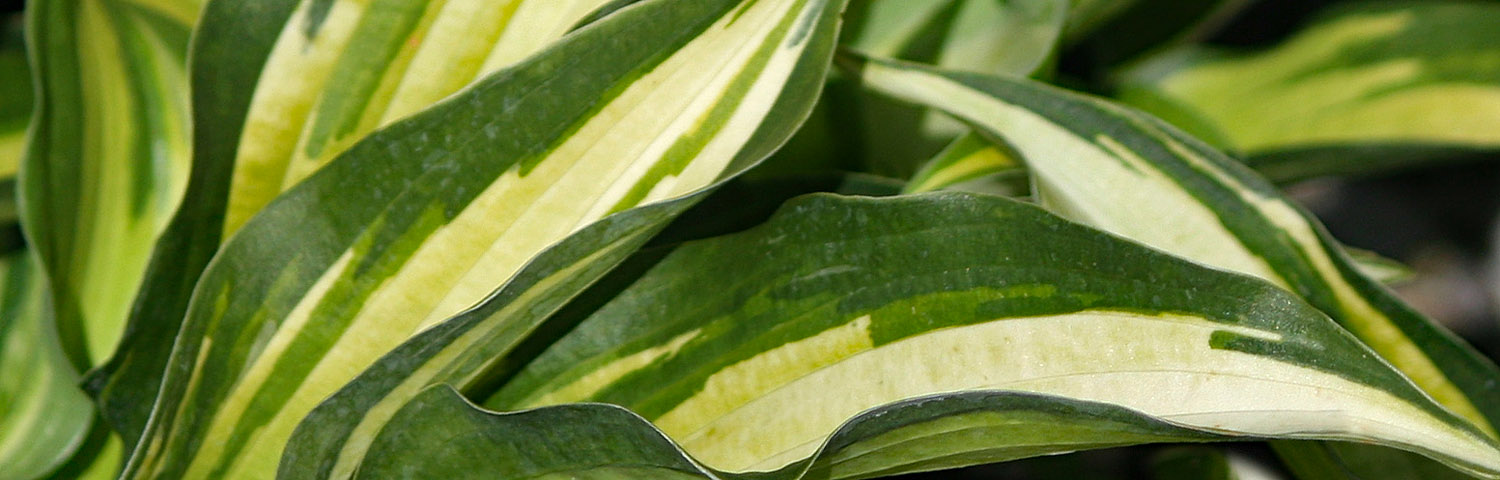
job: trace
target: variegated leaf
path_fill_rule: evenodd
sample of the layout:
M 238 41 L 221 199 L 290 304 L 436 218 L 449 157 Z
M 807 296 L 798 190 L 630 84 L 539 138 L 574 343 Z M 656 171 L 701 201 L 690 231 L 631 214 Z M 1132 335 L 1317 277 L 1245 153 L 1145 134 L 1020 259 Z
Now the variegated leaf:
M 1121 98 L 1219 145 L 1239 151 L 1284 178 L 1388 169 L 1427 161 L 1472 158 L 1475 151 L 1500 149 L 1500 40 L 1500 36 L 1487 34 L 1500 28 L 1500 5 L 1471 2 L 1385 2 L 1376 4 L 1347 6 L 1328 13 L 1280 45 L 1260 52 L 1239 53 L 1199 46 L 1186 47 L 1163 53 L 1124 73 Z
M 290 0 L 256 1 L 223 0 L 209 3 L 202 27 L 195 33 L 193 67 L 194 168 L 186 195 L 195 200 L 177 213 L 154 252 L 148 282 L 137 297 L 122 351 L 90 376 L 88 383 L 113 426 L 131 438 L 137 437 L 145 422 L 151 398 L 157 391 L 171 345 L 158 339 L 177 333 L 193 288 L 219 243 L 275 196 L 295 184 L 378 127 L 413 114 L 483 76 L 515 63 L 559 38 L 606 0 Z
M 292 12 L 264 63 L 239 141 L 224 222 L 225 232 L 234 232 L 272 198 L 304 178 L 376 128 L 416 113 L 477 79 L 523 59 L 557 39 L 607 0 L 417 0 L 305 0 Z
M 1492 439 L 1437 404 L 1326 316 L 1286 291 L 1250 277 L 1214 270 L 1072 223 L 1012 200 L 960 192 L 880 199 L 815 195 L 791 202 L 766 224 L 743 233 L 690 243 L 679 248 L 546 350 L 483 402 L 486 407 L 510 411 L 579 401 L 618 404 L 650 420 L 697 462 L 722 472 L 778 471 L 778 478 L 796 478 L 805 470 L 832 472 L 831 478 L 858 478 L 986 462 L 1107 445 L 1246 437 L 1325 439 L 1371 442 L 1414 450 L 1483 476 L 1500 476 L 1500 453 Z M 852 424 L 906 421 L 888 406 L 967 397 L 986 415 L 942 414 L 906 431 L 849 433 Z M 1010 397 L 966 391 L 1015 390 L 1064 397 L 1050 421 L 1006 415 Z M 382 429 L 381 437 L 398 438 L 417 428 L 418 419 L 399 419 Z M 368 461 L 388 451 L 377 438 Z M 1067 402 L 1104 404 L 1069 412 Z M 560 422 L 550 427 L 566 434 L 575 427 Z M 453 438 L 452 430 L 424 438 Z M 447 428 L 434 419 L 428 430 Z
M 70 457 L 83 441 L 93 423 L 93 406 L 85 394 L 76 387 L 77 374 L 62 350 L 46 306 L 45 280 L 29 251 L 21 251 L 0 257 L 0 466 L 0 479 L 30 479 L 45 477 Z
M 315 405 L 403 340 L 482 300 L 541 250 L 611 214 L 655 202 L 650 214 L 617 222 L 646 222 L 637 230 L 609 230 L 603 246 L 626 245 L 662 224 L 687 203 L 681 200 L 749 167 L 780 145 L 806 116 L 827 68 L 842 2 L 814 0 L 647 0 L 631 5 L 574 32 L 541 53 L 494 74 L 436 106 L 371 134 L 276 200 L 228 240 L 199 280 L 150 421 L 125 473 L 131 478 L 270 477 L 293 428 Z M 609 258 L 608 247 L 590 255 Z
M 850 4 L 850 34 L 845 36 L 846 47 L 877 55 L 935 64 L 952 69 L 992 74 L 1019 75 L 1045 74 L 1069 9 L 1066 0 L 1031 0 L 1002 2 L 991 0 L 865 0 Z M 829 129 L 842 132 L 859 144 L 844 148 L 862 155 L 868 171 L 896 178 L 908 178 L 921 167 L 921 162 L 967 131 L 962 125 L 942 116 L 853 91 L 830 94 L 830 107 L 835 114 Z M 845 84 L 836 83 L 834 89 L 852 90 Z M 829 141 L 826 134 L 816 140 Z
M 116 0 L 41 0 L 27 3 L 28 36 L 39 95 L 30 138 L 18 180 L 22 204 L 21 218 L 32 249 L 39 255 L 51 286 L 52 304 L 65 347 L 77 368 L 85 369 L 108 358 L 121 338 L 134 294 L 141 283 L 153 243 L 176 207 L 186 178 L 189 156 L 185 56 L 189 31 L 198 10 L 197 0 L 126 1 Z
M 977 134 L 967 133 L 955 140 L 935 157 L 927 162 L 912 178 L 904 189 L 902 193 L 914 193 L 934 191 L 981 178 L 998 175 L 1023 177 L 1025 173 L 1024 168 L 1014 154 L 1003 150 Z
M 937 71 L 920 66 L 849 58 L 849 65 L 868 85 L 892 95 L 945 110 L 1020 153 L 1033 176 L 1035 189 L 1044 205 L 1068 217 L 1208 265 L 1257 276 L 1291 290 L 1324 311 L 1412 379 L 1427 393 L 1492 436 L 1500 413 L 1500 373 L 1494 364 L 1450 333 L 1413 311 L 1378 283 L 1363 275 L 1315 220 L 1264 180 L 1233 160 L 1153 117 L 1112 103 L 1021 80 Z

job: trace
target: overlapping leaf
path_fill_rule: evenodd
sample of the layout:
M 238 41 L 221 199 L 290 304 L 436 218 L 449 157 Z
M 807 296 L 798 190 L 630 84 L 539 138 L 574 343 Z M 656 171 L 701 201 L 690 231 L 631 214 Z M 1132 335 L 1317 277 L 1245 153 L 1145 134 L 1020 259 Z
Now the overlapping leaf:
M 922 67 L 873 62 L 854 65 L 868 83 L 892 95 L 941 108 L 969 122 L 986 135 L 1017 150 L 1026 160 L 1043 204 L 1067 216 L 1205 264 L 1258 276 L 1288 288 L 1325 312 L 1411 378 L 1432 397 L 1492 435 L 1500 412 L 1500 375 L 1493 364 L 1457 338 L 1404 305 L 1379 284 L 1361 273 L 1317 222 L 1264 181 L 1233 160 L 1147 115 L 1113 104 L 1022 81 L 933 71 Z
M 1043 204 L 1067 216 L 1199 262 L 1260 277 L 1289 288 L 1323 310 L 1398 367 L 1442 403 L 1485 428 L 1500 417 L 1500 387 L 1495 366 L 1459 340 L 1410 309 L 1383 288 L 1357 271 L 1319 224 L 1263 180 L 1229 158 L 1153 118 L 1124 107 L 1024 81 L 934 71 L 918 66 L 874 62 L 857 65 L 867 83 L 896 96 L 939 107 L 973 124 L 985 134 L 1012 147 L 1026 159 Z
M 1236 52 L 1200 46 L 1180 48 L 1159 55 L 1125 73 L 1122 98 L 1218 144 L 1245 153 L 1285 178 L 1386 169 L 1422 161 L 1473 157 L 1473 152 L 1500 149 L 1500 135 L 1493 126 L 1500 123 L 1500 39 L 1490 33 L 1500 28 L 1500 5 L 1472 2 L 1388 2 L 1344 7 L 1328 14 L 1282 44 L 1261 52 Z
M 949 193 L 882 199 L 817 195 L 794 201 L 760 228 L 683 245 L 542 353 L 484 402 L 503 411 L 580 401 L 618 404 L 654 423 L 656 429 L 614 407 L 575 405 L 499 414 L 481 412 L 442 386 L 416 395 L 380 429 L 357 471 L 370 475 L 433 475 L 466 469 L 506 476 L 607 474 L 601 470 L 646 467 L 700 475 L 773 471 L 767 478 L 861 478 L 966 465 L 1095 447 L 1164 441 L 1210 441 L 1238 436 L 1339 439 L 1373 442 L 1416 450 L 1486 476 L 1500 475 L 1500 453 L 1491 439 L 1436 404 L 1336 324 L 1291 294 L 1256 279 L 1206 268 L 1052 216 L 1032 206 L 997 197 Z M 423 461 L 411 453 L 417 444 L 440 452 Z M 406 360 L 399 353 L 380 362 L 398 370 Z M 476 455 L 477 451 L 520 451 L 525 455 Z M 996 389 L 1027 391 L 1050 396 L 984 391 Z
M 377 1 L 321 0 L 299 2 L 269 53 L 244 120 L 224 222 L 225 232 L 234 232 L 276 195 L 291 187 L 376 128 L 408 116 L 453 93 L 477 79 L 527 57 L 563 35 L 607 0 L 549 0 Z
M 988 0 L 916 0 L 902 1 L 866 0 L 852 3 L 849 13 L 850 33 L 844 37 L 846 46 L 863 52 L 939 65 L 953 69 L 993 74 L 1028 75 L 1046 70 L 1069 10 L 1067 0 L 1031 0 L 1007 2 Z M 850 145 L 840 145 L 844 155 L 860 155 L 866 169 L 876 174 L 908 179 L 928 158 L 966 130 L 947 118 L 859 92 L 845 84 L 835 83 L 830 97 L 828 128 L 835 133 L 816 139 L 825 142 L 842 137 Z
M 171 344 L 159 340 L 176 335 L 193 287 L 219 243 L 276 195 L 295 184 L 379 126 L 404 118 L 491 72 L 515 63 L 559 38 L 605 0 L 402 1 L 280 0 L 276 1 L 217 1 L 208 5 L 204 23 L 196 33 L 192 63 L 194 163 L 187 195 L 194 200 L 177 213 L 154 252 L 147 283 L 137 298 L 122 351 L 89 377 L 89 385 L 113 426 L 133 439 L 142 431 L 150 402 L 140 401 L 157 393 Z
M 543 52 L 488 77 L 449 100 L 367 137 L 271 204 L 228 241 L 199 281 L 146 434 L 134 453 L 126 475 L 135 478 L 265 477 L 271 475 L 295 424 L 320 401 L 404 339 L 481 300 L 542 249 L 612 213 L 692 194 L 757 162 L 785 140 L 806 115 L 826 71 L 842 3 L 811 0 L 750 1 L 650 0 L 633 4 L 579 30 Z M 640 226 L 633 230 L 594 229 L 609 235 L 594 245 L 630 245 L 687 204 L 681 201 L 657 204 L 649 213 L 614 222 Z M 590 255 L 609 257 L 607 248 Z

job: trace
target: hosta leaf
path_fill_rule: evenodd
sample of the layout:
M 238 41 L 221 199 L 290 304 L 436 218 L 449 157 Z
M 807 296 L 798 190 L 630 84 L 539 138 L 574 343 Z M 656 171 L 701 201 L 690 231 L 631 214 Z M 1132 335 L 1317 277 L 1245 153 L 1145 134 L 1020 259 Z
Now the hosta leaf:
M 705 466 L 736 472 L 792 468 L 821 449 L 835 477 L 854 477 L 962 465 L 1104 445 L 1215 437 L 1201 433 L 1367 441 L 1413 449 L 1487 475 L 1500 474 L 1500 453 L 1488 437 L 1437 405 L 1326 316 L 1283 290 L 1256 279 L 1206 268 L 1060 219 L 1029 205 L 998 197 L 948 193 L 880 199 L 816 195 L 792 202 L 766 224 L 746 232 L 683 245 L 511 378 L 484 405 L 504 411 L 580 401 L 616 403 L 648 419 Z M 989 426 L 980 418 L 933 419 L 921 429 L 825 441 L 844 421 L 902 416 L 868 409 L 930 396 L 989 389 L 1020 390 L 1109 405 L 1119 424 L 1105 427 L 1077 417 L 1079 432 L 1049 421 L 1021 422 L 1014 417 Z M 1177 427 L 1163 431 L 1147 415 Z M 1129 426 L 1158 432 L 1132 435 Z
M 902 193 L 915 193 L 935 191 L 988 176 L 1005 175 L 1023 177 L 1025 172 L 1023 166 L 1013 153 L 1007 152 L 975 133 L 966 133 L 948 145 L 915 174 L 904 189 Z
M 850 34 L 845 36 L 847 47 L 872 54 L 934 64 L 955 70 L 1022 76 L 1040 72 L 1051 57 L 1069 8 L 1066 0 L 997 1 L 993 0 L 867 0 L 852 3 L 848 16 L 851 20 Z M 870 172 L 896 178 L 908 178 L 928 158 L 966 131 L 961 125 L 947 118 L 874 96 L 840 92 L 829 96 L 836 116 L 832 126 L 859 143 L 853 150 L 864 154 Z M 849 89 L 847 84 L 835 84 L 834 89 Z
M 66 349 L 78 368 L 87 368 L 111 355 L 123 332 L 131 300 L 141 282 L 152 245 L 180 199 L 188 165 L 185 53 L 189 30 L 198 6 L 195 0 L 140 2 L 112 0 L 46 0 L 27 3 L 29 46 L 40 97 L 18 183 L 22 202 L 21 220 L 49 278 L 56 320 Z
M 940 108 L 968 122 L 981 133 L 1018 151 L 1033 176 L 1035 189 L 1043 204 L 1065 216 L 1198 262 L 1263 278 L 1297 293 L 1336 320 L 1408 376 L 1429 395 L 1492 435 L 1500 414 L 1500 373 L 1494 364 L 1447 331 L 1418 314 L 1375 281 L 1363 275 L 1316 220 L 1242 165 L 1147 114 L 1100 100 L 1021 80 L 941 72 L 919 66 L 850 59 L 851 65 L 868 85 L 897 97 Z
M 93 407 L 86 395 L 76 387 L 77 375 L 62 350 L 46 308 L 45 280 L 28 251 L 0 256 L 0 466 L 0 479 L 29 479 L 43 477 L 67 460 L 83 440 L 93 422 Z
M 1038 70 L 1051 54 L 1069 9 L 1068 2 L 1061 0 L 1033 0 L 1002 2 L 991 0 L 915 0 L 901 1 L 866 0 L 853 2 L 849 16 L 859 19 L 852 27 L 846 46 L 871 54 L 930 62 L 946 68 L 985 73 L 1026 75 Z
M 914 399 L 878 408 L 841 426 L 810 461 L 800 461 L 770 474 L 735 474 L 710 469 L 693 460 L 651 424 L 630 411 L 609 404 L 571 404 L 510 413 L 484 411 L 443 385 L 422 392 L 396 414 L 394 422 L 379 434 L 358 478 L 386 478 L 394 476 L 436 477 L 475 472 L 502 478 L 593 478 L 774 479 L 865 478 L 1029 457 L 1068 450 L 1155 441 L 1207 441 L 1224 437 L 1170 425 L 1112 405 L 1013 392 L 966 392 Z M 417 445 L 438 453 L 423 455 Z
M 1371 144 L 1400 147 L 1395 164 L 1410 163 L 1425 146 L 1434 155 L 1450 155 L 1442 149 L 1500 148 L 1500 37 L 1488 33 L 1500 28 L 1500 5 L 1471 2 L 1399 2 L 1356 5 L 1331 12 L 1282 44 L 1261 52 L 1238 53 L 1193 46 L 1164 53 L 1125 73 L 1122 97 L 1193 131 L 1251 155 L 1274 154 L 1286 156 L 1288 151 L 1350 144 Z M 1370 160 L 1366 154 L 1345 161 L 1345 171 Z M 1321 163 L 1335 162 L 1327 152 L 1322 152 Z M 1337 172 L 1337 164 L 1322 167 Z
M 179 211 L 164 234 L 150 266 L 150 281 L 138 296 L 122 352 L 89 377 L 89 385 L 115 429 L 138 437 L 151 403 L 138 400 L 156 393 L 170 345 L 158 339 L 176 335 L 195 282 L 223 239 L 280 192 L 293 185 L 377 127 L 408 116 L 485 75 L 520 60 L 558 38 L 604 0 L 487 0 L 419 1 L 295 0 L 257 1 L 223 0 L 210 3 L 193 48 L 194 167 L 187 196 L 195 200 Z
M 641 252 L 631 253 L 656 230 L 656 219 L 680 210 L 687 203 L 682 201 L 641 207 L 604 219 L 541 254 L 493 296 L 472 309 L 405 342 L 321 404 L 300 423 L 280 463 L 280 478 L 348 478 L 361 463 L 375 431 L 384 431 L 398 409 L 425 388 L 440 383 L 467 390 L 493 390 L 496 379 L 508 377 L 553 340 L 574 327 L 593 310 L 610 299 L 680 242 L 743 230 L 763 222 L 788 198 L 812 192 L 833 191 L 866 195 L 891 195 L 899 192 L 899 185 L 859 176 L 836 176 L 793 180 L 729 182 L 664 229 Z
M 294 426 L 316 404 L 406 338 L 478 302 L 544 248 L 610 214 L 699 192 L 759 161 L 782 143 L 806 116 L 826 71 L 842 3 L 816 0 L 647 0 L 624 8 L 577 31 L 541 53 L 486 78 L 449 100 L 370 135 L 275 201 L 224 244 L 199 281 L 146 432 L 125 473 L 131 478 L 269 477 Z M 646 222 L 642 228 L 611 230 L 595 245 L 624 245 L 667 220 L 684 202 L 669 202 L 619 222 Z M 590 255 L 608 258 L 608 248 Z
M 484 75 L 510 65 L 543 48 L 562 35 L 606 0 L 412 0 L 303 0 L 288 18 L 267 58 L 245 117 L 224 219 L 225 232 L 233 232 L 280 192 L 294 185 L 374 129 L 406 117 L 451 94 Z

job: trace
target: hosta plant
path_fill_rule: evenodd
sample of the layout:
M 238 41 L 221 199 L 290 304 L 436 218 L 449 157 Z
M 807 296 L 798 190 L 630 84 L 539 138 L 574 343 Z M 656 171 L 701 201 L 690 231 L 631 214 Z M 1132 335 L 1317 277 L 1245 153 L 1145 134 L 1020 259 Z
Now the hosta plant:
M 1238 1 L 862 0 L 33 0 L 25 5 L 24 38 L 4 36 L 0 141 L 0 222 L 24 234 L 5 245 L 0 308 L 0 478 L 870 478 L 1130 445 L 1269 441 L 1284 471 L 1301 478 L 1500 477 L 1500 372 L 1489 358 L 1401 301 L 1384 284 L 1392 263 L 1345 247 L 1273 182 L 1490 156 L 1500 143 L 1500 8 L 1486 3 L 1420 2 L 1345 5 L 1323 11 L 1288 37 L 1245 52 L 1195 42 L 1248 10 Z M 1221 448 L 1135 449 L 1162 478 L 1232 478 Z M 1097 76 L 1068 75 L 1080 60 Z

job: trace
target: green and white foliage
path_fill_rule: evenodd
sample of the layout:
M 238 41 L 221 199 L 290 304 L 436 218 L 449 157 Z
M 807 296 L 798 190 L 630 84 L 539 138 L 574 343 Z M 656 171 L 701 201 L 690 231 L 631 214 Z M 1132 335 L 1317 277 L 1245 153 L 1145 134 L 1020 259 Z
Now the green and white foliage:
M 270 476 L 291 429 L 322 399 L 403 340 L 478 302 L 544 248 L 608 215 L 642 205 L 690 195 L 757 162 L 786 139 L 810 108 L 831 56 L 841 3 L 809 0 L 738 2 L 660 0 L 637 3 L 576 31 L 548 50 L 487 78 L 445 102 L 363 139 L 307 180 L 280 197 L 226 242 L 198 282 L 144 438 L 136 448 L 126 475 L 139 478 Z M 641 234 L 610 230 L 600 249 L 616 242 L 627 245 Z M 658 228 L 673 216 L 670 209 L 654 208 L 645 229 Z
M 1288 178 L 1389 168 L 1438 157 L 1466 157 L 1475 150 L 1492 151 L 1500 147 L 1500 136 L 1494 126 L 1500 119 L 1500 37 L 1491 33 L 1500 28 L 1500 6 L 1482 2 L 1386 2 L 1348 6 L 1330 12 L 1283 43 L 1262 51 L 1240 52 L 1202 46 L 1186 46 L 1156 55 L 1124 72 L 1121 98 L 1167 120 L 1218 146 L 1281 165 L 1267 166 L 1276 176 Z
M 0 478 L 38 478 L 50 473 L 67 460 L 82 442 L 93 422 L 92 405 L 88 397 L 75 386 L 78 375 L 62 350 L 50 317 L 46 314 L 45 281 L 32 255 L 24 250 L 0 256 L 0 464 L 5 466 Z
M 62 341 L 77 368 L 86 369 L 109 358 L 122 335 L 133 297 L 142 280 L 153 244 L 176 207 L 185 185 L 189 159 L 189 118 L 185 59 L 188 37 L 200 6 L 196 0 L 125 1 L 119 0 L 53 0 L 28 3 L 27 38 L 38 97 L 31 123 L 31 134 L 19 172 L 20 217 L 32 248 L 42 261 Z
M 1410 273 L 1395 262 L 1342 246 L 1252 167 L 1280 180 L 1447 155 L 1483 155 L 1500 119 L 1486 116 L 1495 65 L 1484 4 L 1380 4 L 1341 9 L 1265 53 L 1207 55 L 1176 46 L 1125 72 L 1123 97 L 1165 117 L 1042 83 L 1055 75 L 1080 90 L 1107 91 L 1101 77 L 1069 76 L 1067 55 L 1135 31 L 1151 33 L 1113 52 L 1201 38 L 1247 2 L 1199 1 L 1152 19 L 1169 1 L 931 0 L 207 0 L 36 0 L 26 6 L 28 66 L 10 37 L 0 37 L 0 88 L 34 84 L 38 95 L 0 98 L 0 431 L 0 479 L 652 478 L 763 480 L 863 479 L 1131 445 L 1140 471 L 1171 479 L 1237 478 L 1232 445 L 1149 445 L 1267 441 L 1299 479 L 1500 477 L 1500 372 L 1488 358 L 1403 304 L 1381 285 Z M 774 171 L 817 171 L 834 164 L 851 171 L 775 179 Z M 1095 75 L 1117 68 L 1115 57 L 1089 66 Z M 1244 165 L 1212 145 L 1255 155 Z M 1348 111 L 1359 121 L 1326 121 Z
M 1267 183 L 1231 159 L 1158 120 L 1134 110 L 1027 81 L 940 72 L 913 65 L 852 60 L 852 67 L 867 83 L 895 96 L 939 107 L 975 126 L 980 132 L 1010 146 L 1026 159 L 1040 203 L 1062 215 L 1208 265 L 1261 277 L 1299 294 L 1327 313 L 1413 379 L 1424 391 L 1490 433 L 1500 416 L 1500 392 L 1495 365 L 1444 330 L 1412 311 L 1376 282 L 1363 275 L 1316 222 Z
M 1032 206 L 996 197 L 950 193 L 885 199 L 815 195 L 792 201 L 767 223 L 746 232 L 687 244 L 669 255 L 507 380 L 483 404 L 512 414 L 481 413 L 446 390 L 396 389 L 411 400 L 401 410 L 342 403 L 339 397 L 370 394 L 364 387 L 438 357 L 445 332 L 420 335 L 324 406 L 331 412 L 394 415 L 369 448 L 368 461 L 384 466 L 381 455 L 448 438 L 485 438 L 486 448 L 509 449 L 511 425 L 548 425 L 548 433 L 524 436 L 575 443 L 595 432 L 654 441 L 651 453 L 616 450 L 621 438 L 604 438 L 576 455 L 620 455 L 619 460 L 572 459 L 580 465 L 640 465 L 642 455 L 661 469 L 698 465 L 702 473 L 775 471 L 773 478 L 859 478 L 1072 451 L 1081 447 L 1164 441 L 1208 441 L 1247 436 L 1355 440 L 1413 449 L 1485 476 L 1494 476 L 1500 452 L 1488 436 L 1436 404 L 1326 316 L 1283 290 L 1249 277 L 1209 269 L 1052 216 Z M 510 457 L 492 458 L 456 452 L 424 463 L 403 456 L 395 465 L 428 465 L 432 472 L 535 467 Z M 602 402 L 626 407 L 661 429 L 602 407 L 526 409 L 572 402 Z M 591 408 L 610 428 L 585 421 L 545 421 L 552 416 L 576 416 Z M 313 434 L 335 415 L 310 417 L 302 433 Z M 426 416 L 442 418 L 419 429 L 408 426 Z M 680 446 L 678 455 L 659 436 Z

